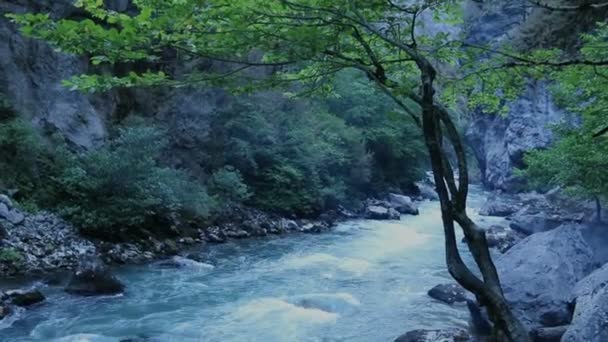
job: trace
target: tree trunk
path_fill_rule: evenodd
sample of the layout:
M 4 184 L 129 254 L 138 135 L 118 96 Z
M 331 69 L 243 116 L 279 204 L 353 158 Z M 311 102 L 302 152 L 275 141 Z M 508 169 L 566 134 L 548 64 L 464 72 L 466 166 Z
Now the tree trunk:
M 426 145 L 430 155 L 433 174 L 440 203 L 445 236 L 446 260 L 449 272 L 459 284 L 476 295 L 480 302 L 487 307 L 490 318 L 494 325 L 494 337 L 500 341 L 515 341 L 529 342 L 530 338 L 524 326 L 512 313 L 504 297 L 497 272 L 489 251 L 484 231 L 477 226 L 466 214 L 466 201 L 468 189 L 468 173 L 464 149 L 459 135 L 453 123 L 446 110 L 434 102 L 434 85 L 435 71 L 428 61 L 420 60 L 418 64 L 421 71 L 422 86 L 420 103 L 422 107 L 423 129 Z M 463 230 L 467 239 L 469 248 L 483 276 L 483 280 L 479 279 L 466 265 L 461 258 L 458 248 L 455 233 L 455 222 L 459 224 Z M 457 185 L 452 168 L 442 145 L 443 140 L 442 123 L 450 142 L 455 149 L 458 161 L 458 170 L 460 177 Z

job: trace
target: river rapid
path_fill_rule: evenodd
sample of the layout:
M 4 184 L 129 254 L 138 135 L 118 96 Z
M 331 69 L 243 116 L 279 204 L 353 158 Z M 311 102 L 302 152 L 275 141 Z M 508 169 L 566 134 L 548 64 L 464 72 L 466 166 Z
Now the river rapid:
M 390 341 L 409 330 L 424 328 L 465 327 L 468 315 L 465 305 L 449 306 L 431 299 L 425 293 L 436 284 L 452 282 L 445 267 L 442 227 L 438 202 L 420 202 L 420 216 L 402 216 L 401 221 L 382 221 L 360 220 L 341 223 L 333 231 L 318 235 L 294 234 L 270 238 L 236 241 L 192 251 L 202 262 L 181 258 L 174 259 L 181 267 L 168 267 L 161 262 L 147 265 L 121 267 L 114 270 L 128 288 L 123 296 L 83 298 L 66 295 L 60 287 L 45 285 L 42 289 L 48 299 L 43 305 L 18 314 L 0 323 L 0 341 L 76 341 L 115 342 L 130 338 L 134 341 L 183 341 L 187 342 L 274 341 L 332 342 L 343 341 Z M 484 226 L 496 219 L 478 217 L 477 211 L 485 198 L 485 193 L 473 188 L 469 202 L 471 216 Z

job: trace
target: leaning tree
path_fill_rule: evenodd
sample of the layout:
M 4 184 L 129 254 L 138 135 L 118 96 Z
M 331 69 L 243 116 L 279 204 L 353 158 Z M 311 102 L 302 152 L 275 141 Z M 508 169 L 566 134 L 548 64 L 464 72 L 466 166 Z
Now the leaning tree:
M 493 335 L 499 341 L 530 341 L 528 331 L 511 310 L 504 296 L 498 275 L 489 250 L 484 231 L 468 216 L 466 203 L 469 189 L 468 170 L 464 144 L 449 109 L 460 100 L 459 84 L 468 89 L 475 87 L 477 71 L 471 73 L 468 50 L 487 55 L 483 47 L 466 47 L 456 28 L 462 19 L 460 1 L 417 0 L 410 1 L 386 0 L 133 0 L 131 6 L 123 12 L 114 11 L 100 0 L 80 0 L 75 3 L 80 9 L 73 18 L 57 19 L 43 13 L 11 16 L 25 34 L 48 41 L 63 52 L 89 56 L 93 67 L 90 74 L 76 76 L 64 82 L 67 86 L 84 91 L 102 91 L 117 87 L 184 86 L 228 86 L 235 90 L 250 90 L 298 83 L 294 88 L 301 94 L 327 93 L 331 77 L 342 70 L 355 69 L 364 74 L 371 85 L 381 90 L 397 104 L 404 114 L 410 116 L 423 132 L 440 201 L 445 238 L 445 251 L 448 270 L 456 281 L 475 295 L 480 303 L 485 306 L 494 325 Z M 203 70 L 193 68 L 178 72 L 166 64 L 167 54 L 178 60 L 201 59 L 218 62 L 219 67 Z M 456 236 L 456 226 L 461 227 L 478 270 L 472 270 L 462 259 Z M 493 96 L 477 99 L 480 104 L 497 102 Z M 254 72 L 256 68 L 272 69 L 271 73 Z M 432 29 L 439 22 L 448 32 Z M 468 65 L 465 77 L 460 69 Z

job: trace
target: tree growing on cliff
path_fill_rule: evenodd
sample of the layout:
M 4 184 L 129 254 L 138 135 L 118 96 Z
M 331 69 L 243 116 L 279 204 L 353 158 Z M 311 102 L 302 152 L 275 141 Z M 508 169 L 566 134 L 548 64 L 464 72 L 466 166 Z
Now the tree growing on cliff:
M 457 66 L 459 59 L 464 58 L 462 41 L 447 33 L 426 31 L 423 24 L 434 20 L 445 23 L 457 23 L 462 18 L 459 1 L 419 1 L 408 4 L 399 1 L 373 0 L 271 0 L 262 2 L 241 0 L 180 1 L 134 0 L 137 10 L 130 15 L 109 10 L 98 0 L 81 0 L 76 3 L 85 10 L 90 20 L 53 20 L 44 14 L 29 14 L 12 17 L 22 26 L 25 33 L 48 41 L 65 52 L 90 55 L 92 64 L 131 66 L 131 72 L 120 74 L 109 74 L 100 68 L 99 73 L 77 76 L 65 82 L 67 86 L 86 91 L 109 89 L 113 87 L 177 86 L 230 84 L 237 90 L 280 86 L 298 81 L 300 93 L 310 94 L 330 92 L 328 79 L 344 69 L 359 70 L 376 87 L 394 101 L 404 115 L 409 116 L 422 130 L 429 156 L 440 201 L 445 237 L 446 258 L 449 272 L 460 284 L 473 293 L 487 308 L 494 326 L 494 335 L 498 340 L 529 341 L 529 336 L 525 328 L 510 309 L 504 297 L 497 272 L 490 254 L 484 232 L 467 216 L 466 203 L 469 186 L 467 160 L 461 137 L 448 109 L 438 98 L 436 90 L 445 66 Z M 185 58 L 204 58 L 229 66 L 201 72 L 177 73 L 162 68 L 167 51 L 173 51 Z M 455 235 L 456 224 L 462 228 L 481 276 L 477 276 L 462 260 Z M 251 70 L 258 67 L 272 67 L 274 72 L 270 77 L 261 77 Z M 260 60 L 252 51 L 265 51 Z M 444 96 L 451 105 L 455 97 Z

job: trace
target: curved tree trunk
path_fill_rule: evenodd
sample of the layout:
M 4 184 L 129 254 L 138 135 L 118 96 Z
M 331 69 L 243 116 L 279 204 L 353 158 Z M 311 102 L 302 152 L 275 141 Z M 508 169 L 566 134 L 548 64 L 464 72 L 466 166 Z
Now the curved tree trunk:
M 511 311 L 502 291 L 497 271 L 491 257 L 484 231 L 477 226 L 466 214 L 466 202 L 468 191 L 468 172 L 464 147 L 454 124 L 444 108 L 435 103 L 433 82 L 435 77 L 435 69 L 426 61 L 422 60 L 418 62 L 421 70 L 422 86 L 420 103 L 422 107 L 422 117 L 423 131 L 427 148 L 429 152 L 437 192 L 439 196 L 445 236 L 446 259 L 449 272 L 459 284 L 476 295 L 480 302 L 487 307 L 490 318 L 494 325 L 494 337 L 498 340 L 524 342 L 531 340 L 525 327 Z M 463 229 L 469 248 L 484 280 L 478 278 L 464 263 L 459 252 L 455 232 L 455 222 Z M 459 179 L 456 183 L 453 170 L 442 145 L 444 129 L 449 142 L 454 146 L 458 162 Z

